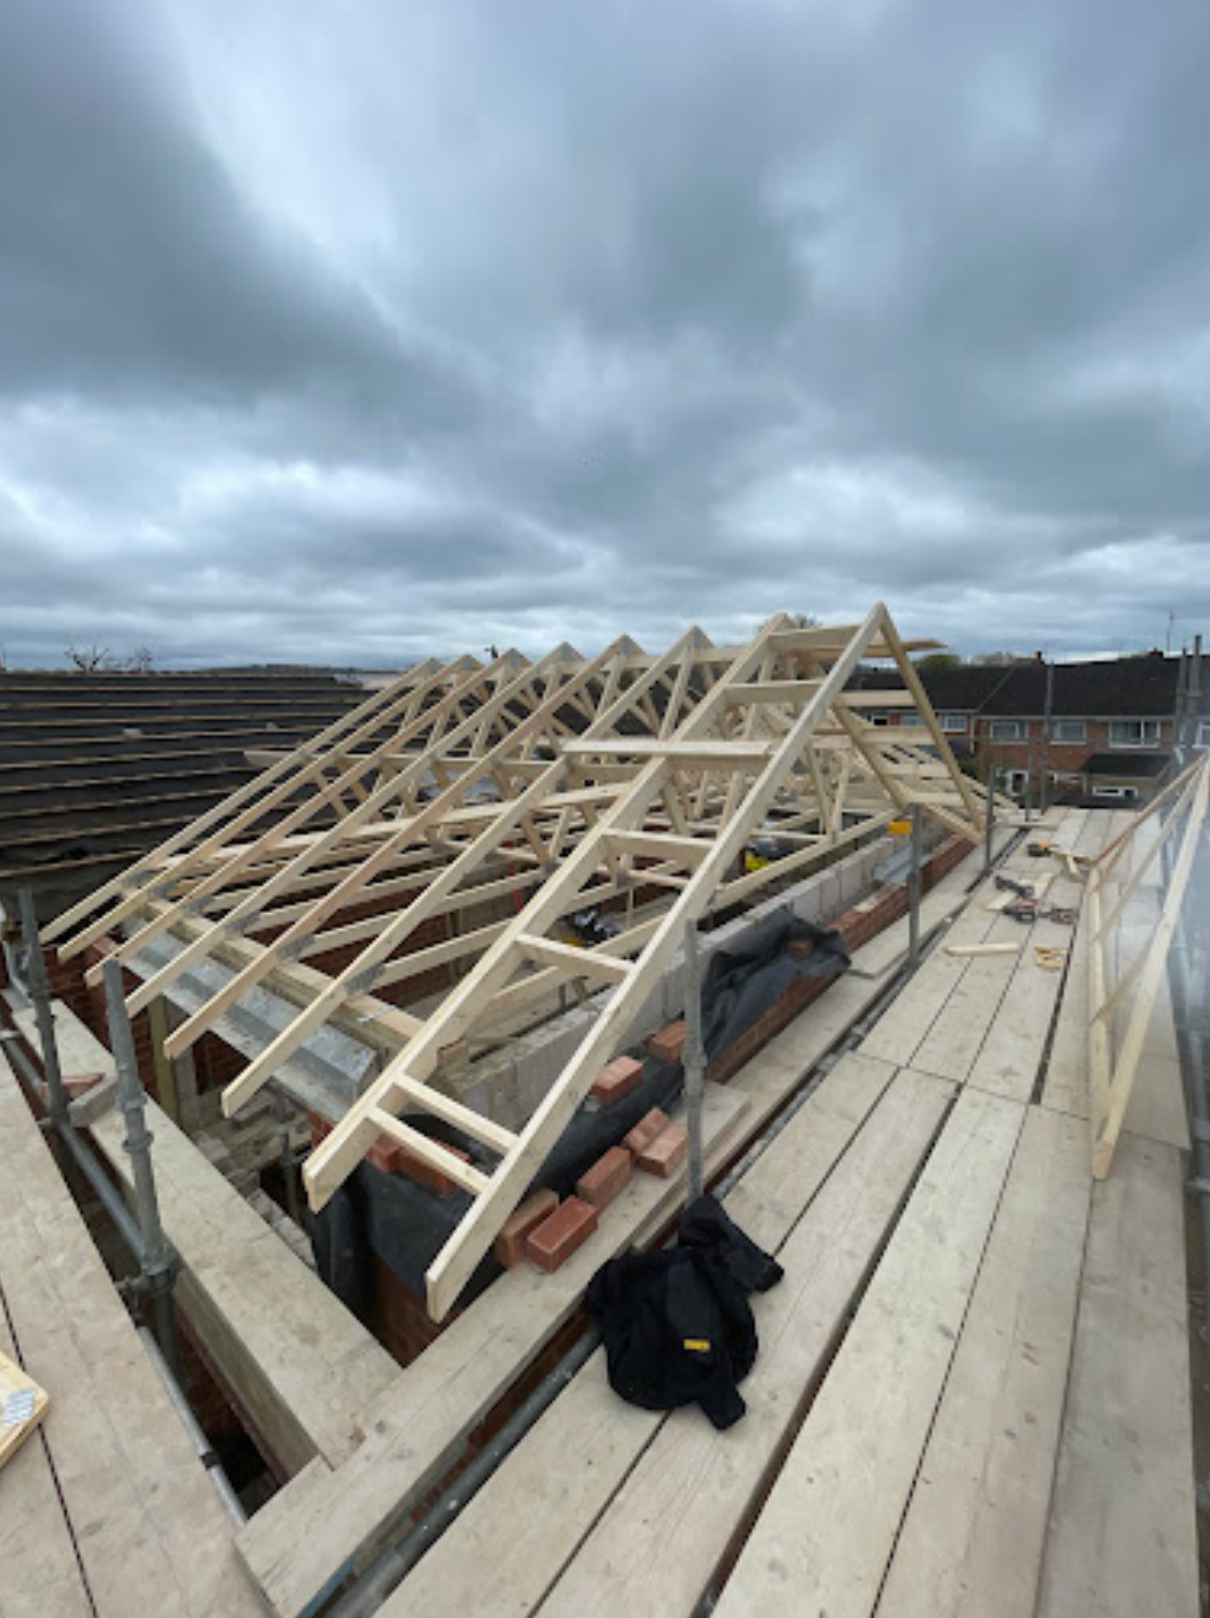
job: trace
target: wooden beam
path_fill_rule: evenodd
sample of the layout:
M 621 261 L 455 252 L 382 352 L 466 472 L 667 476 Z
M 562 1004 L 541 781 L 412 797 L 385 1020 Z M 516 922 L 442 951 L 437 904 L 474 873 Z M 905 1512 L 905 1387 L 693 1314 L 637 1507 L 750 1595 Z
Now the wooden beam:
M 488 1183 L 487 1177 L 448 1148 L 406 1124 L 389 1112 L 377 1108 L 370 1111 L 370 1122 L 408 1153 L 449 1178 L 473 1195 L 480 1195 Z
M 1103 1179 L 1109 1172 L 1168 955 L 1196 857 L 1210 789 L 1210 762 L 1204 759 L 1197 766 L 1197 785 L 1180 849 L 1169 883 L 1160 919 L 1147 952 L 1125 1035 L 1108 1086 L 1095 1085 L 1091 1099 L 1092 1163 L 1094 1178 Z M 1104 1028 L 1106 1023 L 1094 1018 L 1093 1029 Z M 1099 946 L 1094 942 L 1094 957 Z
M 558 941 L 521 934 L 515 940 L 522 955 L 528 959 L 559 969 L 566 975 L 596 977 L 605 983 L 616 984 L 625 982 L 631 974 L 632 968 L 626 963 L 596 953 L 594 949 L 576 947 Z

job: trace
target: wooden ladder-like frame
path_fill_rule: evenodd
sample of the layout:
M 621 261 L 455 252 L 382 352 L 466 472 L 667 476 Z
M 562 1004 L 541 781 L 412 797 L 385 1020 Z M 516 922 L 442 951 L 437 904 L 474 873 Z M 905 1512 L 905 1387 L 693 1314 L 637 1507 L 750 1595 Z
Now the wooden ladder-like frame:
M 623 760 L 639 766 L 627 790 L 585 835 L 454 991 L 313 1153 L 303 1171 L 312 1207 L 322 1207 L 381 1133 L 433 1165 L 470 1192 L 475 1200 L 427 1272 L 428 1307 L 435 1320 L 445 1316 L 626 1031 L 683 937 L 685 925 L 702 915 L 789 782 L 815 794 L 818 822 L 836 828 L 856 757 L 889 801 L 887 815 L 917 799 L 974 838 L 982 818 L 970 783 L 960 774 L 885 607 L 879 605 L 850 633 L 795 628 L 788 619 L 776 619 L 722 671 L 704 697 L 671 733 L 642 737 L 611 733 L 611 713 L 569 742 L 534 789 L 552 793 L 570 764 L 593 776 Z M 614 989 L 609 1001 L 523 1129 L 514 1135 L 429 1086 L 443 1049 L 463 1039 L 520 974 L 522 983 L 536 966 L 558 981 L 588 980 Z M 580 908 L 600 869 L 639 855 L 681 872 L 679 893 L 667 912 L 591 949 L 573 949 L 553 935 L 565 917 Z M 881 739 L 853 711 L 875 700 L 844 690 L 862 658 L 870 654 L 895 660 L 955 798 L 919 785 L 888 757 L 903 741 Z M 416 1108 L 456 1125 L 500 1158 L 490 1174 L 471 1166 L 398 1116 Z M 849 743 L 850 768 L 829 787 L 824 758 L 811 746 L 816 737 Z M 514 803 L 483 837 L 494 845 L 517 817 Z M 671 832 L 649 829 L 650 817 L 663 809 L 674 821 Z M 712 822 L 701 820 L 707 803 L 722 801 Z

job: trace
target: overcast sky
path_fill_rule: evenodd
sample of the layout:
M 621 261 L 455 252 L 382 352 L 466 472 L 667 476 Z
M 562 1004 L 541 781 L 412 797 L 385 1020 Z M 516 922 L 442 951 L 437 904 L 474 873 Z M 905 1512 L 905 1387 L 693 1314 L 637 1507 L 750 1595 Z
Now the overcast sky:
M 1210 630 L 1210 17 L 1205 0 L 988 0 L 785 0 L 480 0 L 0 0 L 0 641 L 9 663 L 60 663 L 69 643 L 153 649 L 161 665 L 277 659 L 390 665 L 412 655 L 513 644 L 535 652 L 564 637 L 590 652 L 624 629 L 654 649 L 692 621 L 732 639 L 780 608 L 850 621 L 884 598 L 905 629 L 978 648 L 1133 649 Z

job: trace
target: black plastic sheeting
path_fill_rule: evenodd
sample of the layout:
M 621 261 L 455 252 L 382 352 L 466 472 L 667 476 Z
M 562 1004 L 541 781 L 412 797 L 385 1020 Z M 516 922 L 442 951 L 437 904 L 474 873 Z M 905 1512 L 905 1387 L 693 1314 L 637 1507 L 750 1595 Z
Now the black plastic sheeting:
M 383 1174 L 365 1161 L 309 1223 L 318 1269 L 323 1280 L 353 1312 L 364 1319 L 372 1306 L 373 1270 L 369 1255 L 376 1254 L 413 1293 L 424 1297 L 424 1274 L 471 1204 L 471 1196 L 459 1189 L 441 1198 L 404 1176 Z M 745 933 L 739 945 L 711 956 L 702 988 L 703 1034 L 708 1062 L 723 1056 L 777 1002 L 797 977 L 839 976 L 851 966 L 840 934 L 797 919 L 787 908 Z M 533 1182 L 568 1195 L 582 1174 L 655 1106 L 668 1111 L 682 1092 L 684 1073 L 680 1063 L 660 1063 L 648 1057 L 637 1089 L 608 1109 L 582 1105 Z M 483 1147 L 429 1116 L 406 1116 L 409 1123 L 468 1152 L 475 1164 L 489 1171 L 496 1161 Z M 500 1273 L 495 1259 L 485 1258 L 463 1296 L 466 1303 Z M 810 942 L 811 950 L 788 952 L 789 944 Z

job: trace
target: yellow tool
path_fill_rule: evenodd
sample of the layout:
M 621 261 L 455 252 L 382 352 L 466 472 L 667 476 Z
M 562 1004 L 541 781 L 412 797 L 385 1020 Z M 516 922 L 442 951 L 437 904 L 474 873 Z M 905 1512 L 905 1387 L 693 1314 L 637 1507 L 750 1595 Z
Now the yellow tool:
M 1055 971 L 1061 970 L 1067 959 L 1067 949 L 1053 947 L 1037 946 L 1035 950 L 1035 960 L 1037 965 L 1045 969 Z

